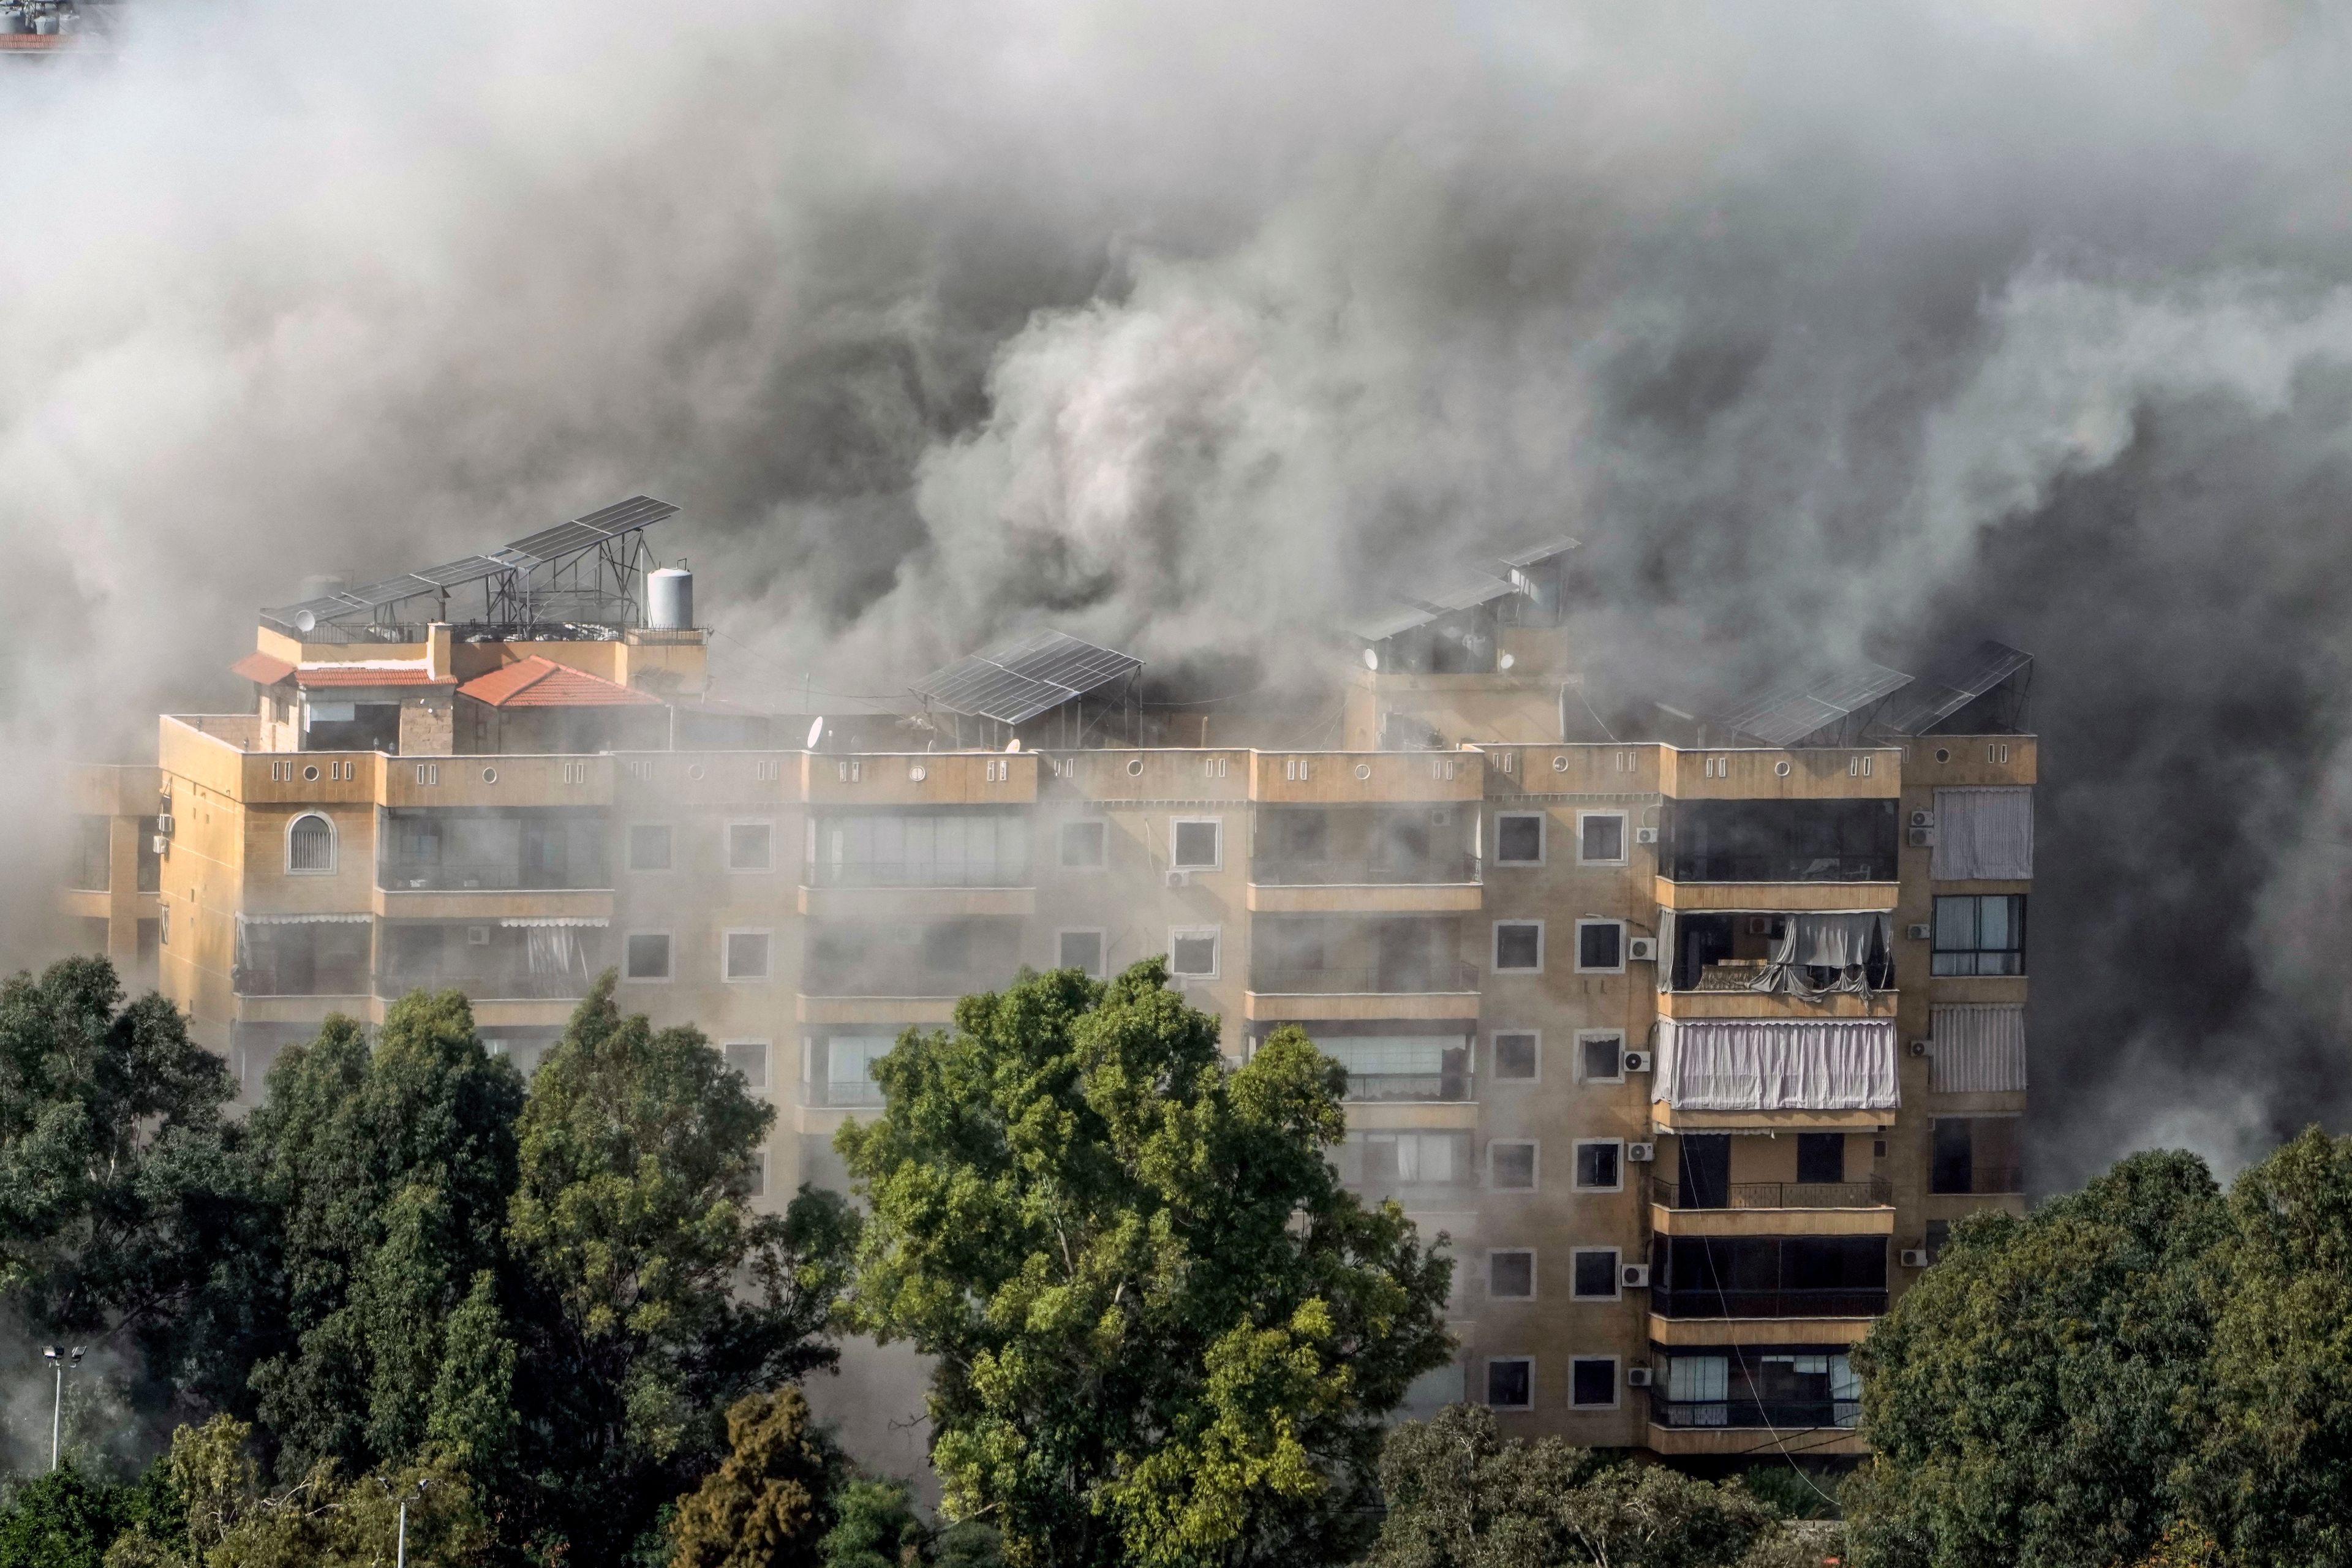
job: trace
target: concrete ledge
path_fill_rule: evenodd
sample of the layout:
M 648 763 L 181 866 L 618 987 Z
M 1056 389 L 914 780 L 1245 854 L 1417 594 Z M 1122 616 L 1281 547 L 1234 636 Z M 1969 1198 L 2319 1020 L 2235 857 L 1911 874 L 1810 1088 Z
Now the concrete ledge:
M 1298 994 L 1244 992 L 1244 1016 L 1252 1022 L 1308 1022 L 1376 1019 L 1475 1021 L 1481 1015 L 1479 993 Z
M 1652 1314 L 1647 1319 L 1649 1338 L 1653 1343 L 1675 1347 L 1704 1346 L 1847 1345 L 1864 1340 L 1876 1317 L 1846 1319 L 1669 1319 Z
M 1652 1230 L 1660 1235 L 1731 1237 L 1754 1237 L 1893 1235 L 1896 1212 L 1892 1206 L 1842 1209 L 1675 1209 L 1654 1204 L 1651 1205 Z
M 1035 913 L 1036 900 L 1034 888 L 905 888 L 812 887 L 803 885 L 797 889 L 797 908 L 800 914 L 818 918 L 908 921 L 992 916 L 1022 917 Z
M 1268 913 L 1370 913 L 1476 911 L 1483 908 L 1483 885 L 1475 883 L 1444 884 L 1341 884 L 1298 886 L 1251 883 L 1246 888 L 1245 905 L 1252 911 Z

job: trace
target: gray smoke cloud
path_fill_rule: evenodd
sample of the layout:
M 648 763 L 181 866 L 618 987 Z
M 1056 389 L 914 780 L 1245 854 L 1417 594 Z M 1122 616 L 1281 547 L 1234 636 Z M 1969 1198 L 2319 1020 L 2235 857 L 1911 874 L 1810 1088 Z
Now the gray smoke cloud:
M 2339 16 L 2297 5 L 1566 5 L 922 4 L 416 5 L 388 11 L 142 0 L 117 53 L 0 77 L 13 137 L 0 173 L 0 539 L 16 570 L 0 707 L 16 756 L 140 754 L 154 709 L 242 705 L 219 668 L 246 646 L 251 612 L 317 570 L 386 571 L 468 551 L 640 489 L 688 508 L 663 552 L 695 558 L 732 693 L 759 700 L 883 693 L 980 638 L 1039 618 L 1135 646 L 1160 668 L 1238 652 L 1302 665 L 1331 621 L 1379 583 L 1498 534 L 1563 528 L 1586 541 L 1578 634 L 1598 677 L 1625 682 L 1858 652 L 1913 663 L 1946 640 L 1992 634 L 2035 651 L 2045 784 L 2034 933 L 2035 1182 L 2053 1187 L 2154 1138 L 2236 1163 L 2303 1119 L 2344 1113 L 2347 673 L 2352 254 L 2341 174 L 2347 40 Z M 9 816 L 33 820 L 32 766 L 9 775 Z

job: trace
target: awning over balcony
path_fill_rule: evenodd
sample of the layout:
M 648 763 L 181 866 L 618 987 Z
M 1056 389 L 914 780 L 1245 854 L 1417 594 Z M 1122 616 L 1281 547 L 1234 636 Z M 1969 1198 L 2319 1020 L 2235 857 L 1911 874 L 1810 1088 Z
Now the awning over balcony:
M 1738 1019 L 1659 1020 L 1655 1079 L 1658 1099 L 1681 1110 L 1892 1110 L 1899 1105 L 1895 1026 L 1892 1019 L 1838 1019 L 1818 1020 Z

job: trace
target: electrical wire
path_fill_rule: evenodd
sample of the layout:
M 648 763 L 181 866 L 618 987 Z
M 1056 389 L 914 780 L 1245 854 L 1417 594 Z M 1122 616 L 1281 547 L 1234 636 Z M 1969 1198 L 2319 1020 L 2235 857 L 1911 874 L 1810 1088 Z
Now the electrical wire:
M 1801 1480 L 1833 1509 L 1841 1508 L 1837 1500 L 1822 1489 L 1795 1463 L 1793 1455 L 1769 1415 L 1768 1404 L 1759 1397 L 1756 1402 L 1759 1414 L 1762 1415 L 1772 1445 L 1777 1447 L 1781 1456 Z M 1714 1289 L 1726 1318 L 1729 1318 L 1728 1295 L 1716 1267 L 1710 1238 L 1701 1237 L 1701 1255 L 1706 1260 L 1709 1277 L 1715 1280 Z M 1745 1353 L 1746 1346 L 1736 1344 L 1727 1347 L 1735 1352 L 1743 1380 L 1751 1390 L 1757 1390 L 1757 1384 Z M 1765 1445 L 1759 1445 L 1748 1452 L 1761 1452 Z M 1679 1158 L 1681 1144 L 1677 1139 L 1677 1151 Z M 1823 1444 L 1836 1439 L 1825 1437 Z

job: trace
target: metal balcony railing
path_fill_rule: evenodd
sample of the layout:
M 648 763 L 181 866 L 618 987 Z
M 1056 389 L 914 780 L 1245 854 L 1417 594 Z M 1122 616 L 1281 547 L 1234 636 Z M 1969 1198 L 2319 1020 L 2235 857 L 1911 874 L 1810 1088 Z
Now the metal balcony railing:
M 1883 1177 L 1853 1182 L 1757 1182 L 1721 1184 L 1683 1183 L 1654 1176 L 1650 1179 L 1651 1202 L 1665 1208 L 1689 1210 L 1767 1209 L 1843 1209 L 1892 1206 L 1892 1185 Z
M 886 1102 L 881 1086 L 870 1079 L 821 1079 L 803 1084 L 802 1103 L 812 1108 L 880 1107 Z
M 1861 1422 L 1861 1404 L 1854 1400 L 1798 1401 L 1774 1400 L 1675 1401 L 1654 1387 L 1650 1399 L 1651 1422 L 1663 1427 L 1688 1429 L 1767 1427 L 1784 1430 L 1796 1429 L 1857 1428 Z
M 1692 1289 L 1680 1291 L 1653 1288 L 1650 1310 L 1657 1316 L 1672 1319 L 1800 1319 L 1874 1317 L 1886 1310 L 1887 1292 L 1885 1289 Z
M 1475 992 L 1479 985 L 1476 967 L 1466 963 L 1433 963 L 1369 967 L 1330 967 L 1254 970 L 1250 989 L 1260 994 L 1323 995 L 1377 994 L 1454 994 Z

